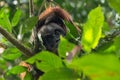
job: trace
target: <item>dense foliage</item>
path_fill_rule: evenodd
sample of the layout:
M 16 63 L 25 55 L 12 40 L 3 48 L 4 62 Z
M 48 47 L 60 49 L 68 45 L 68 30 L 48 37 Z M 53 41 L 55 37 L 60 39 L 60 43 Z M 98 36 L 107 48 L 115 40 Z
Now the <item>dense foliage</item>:
M 38 78 L 40 79 L 38 80 L 120 80 L 120 59 L 119 61 L 120 55 L 120 10 L 120 0 L 54 0 L 56 3 L 53 4 L 59 5 L 66 10 L 72 15 L 73 19 L 78 26 L 80 26 L 81 31 L 80 35 L 71 23 L 65 22 L 67 26 L 68 30 L 66 37 L 61 37 L 61 41 L 59 45 L 58 52 L 59 50 L 59 56 L 58 56 L 53 53 L 47 51 L 43 51 L 29 58 L 25 56 L 12 44 L 3 36 L 0 33 L 0 80 L 19 80 L 18 74 L 19 74 L 26 71 L 27 75 L 26 75 L 24 80 L 34 80 L 32 74 L 33 76 L 34 71 L 32 70 L 28 73 L 28 69 L 19 65 L 20 61 L 24 61 L 32 65 L 34 65 L 40 70 L 44 72 L 44 74 Z M 35 11 L 34 12 L 35 16 L 31 17 L 29 17 L 29 5 L 28 7 L 29 1 L 27 0 L 1 0 L 0 3 L 0 26 L 10 33 L 26 46 L 32 48 L 32 46 L 29 42 L 30 36 L 32 29 L 36 23 L 39 10 L 43 1 L 44 0 L 34 0 L 34 7 Z M 75 47 L 78 45 L 82 46 L 82 49 L 76 52 L 75 56 L 69 60 L 65 57 L 69 54 L 68 53 L 75 49 Z

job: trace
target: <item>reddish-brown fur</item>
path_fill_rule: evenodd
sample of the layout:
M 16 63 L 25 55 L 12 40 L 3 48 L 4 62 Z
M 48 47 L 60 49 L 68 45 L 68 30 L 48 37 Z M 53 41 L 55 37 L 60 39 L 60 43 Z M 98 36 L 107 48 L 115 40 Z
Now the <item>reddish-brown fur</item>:
M 54 6 L 56 7 L 48 7 L 44 12 L 43 11 L 39 17 L 39 20 L 41 20 L 45 19 L 53 13 L 54 13 L 59 17 L 67 21 L 72 21 L 72 19 L 69 13 L 63 9 L 58 6 Z
M 56 15 L 62 19 L 67 21 L 73 24 L 74 26 L 77 30 L 79 33 L 81 31 L 78 26 L 74 23 L 69 13 L 63 9 L 58 6 L 54 6 L 56 7 L 48 7 L 44 12 L 43 11 L 39 17 L 39 20 L 44 20 L 52 14 L 54 13 Z

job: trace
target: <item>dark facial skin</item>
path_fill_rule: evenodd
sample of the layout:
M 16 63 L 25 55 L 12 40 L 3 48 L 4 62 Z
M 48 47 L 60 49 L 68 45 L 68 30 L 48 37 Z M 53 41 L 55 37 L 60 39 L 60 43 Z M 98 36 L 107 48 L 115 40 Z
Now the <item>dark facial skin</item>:
M 40 33 L 43 41 L 43 43 L 47 50 L 51 51 L 52 52 L 57 53 L 58 43 L 59 45 L 60 39 L 60 35 L 65 36 L 65 30 L 64 32 L 63 28 L 61 28 L 58 24 L 54 23 L 51 23 L 47 24 L 41 27 L 41 28 L 38 33 L 39 35 Z

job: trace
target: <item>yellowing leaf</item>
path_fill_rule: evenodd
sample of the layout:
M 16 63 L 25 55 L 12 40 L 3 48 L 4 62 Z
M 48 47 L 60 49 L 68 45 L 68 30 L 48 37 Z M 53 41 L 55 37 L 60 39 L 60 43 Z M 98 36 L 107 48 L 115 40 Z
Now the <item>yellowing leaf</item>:
M 91 33 L 93 33 L 92 29 L 88 30 L 87 30 L 85 34 L 85 39 L 89 41 L 90 42 L 92 42 L 93 38 L 92 39 L 93 34 Z
M 99 41 L 100 37 L 101 39 L 102 28 L 104 21 L 104 16 L 102 10 L 100 6 L 98 6 L 98 7 L 94 9 L 89 13 L 87 22 L 85 24 L 83 28 L 82 43 L 84 50 L 88 52 L 92 49 L 94 49 L 97 45 Z

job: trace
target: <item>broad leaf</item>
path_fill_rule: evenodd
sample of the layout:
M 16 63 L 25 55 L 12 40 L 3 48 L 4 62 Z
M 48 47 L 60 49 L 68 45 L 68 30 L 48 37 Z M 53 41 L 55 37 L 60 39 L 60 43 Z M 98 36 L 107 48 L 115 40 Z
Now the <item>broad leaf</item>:
M 28 72 L 27 72 L 24 78 L 24 80 L 33 80 L 33 79 L 32 75 Z
M 75 38 L 79 37 L 78 31 L 77 30 L 71 23 L 65 22 L 67 27 L 68 27 L 69 31 Z
M 100 55 L 90 54 L 81 58 L 75 59 L 70 63 L 69 67 L 71 67 L 71 68 L 76 70 L 77 71 L 83 71 L 83 73 L 89 77 L 91 78 L 89 79 L 96 80 L 119 80 L 120 78 L 120 63 L 118 58 L 113 55 Z
M 2 27 L 9 31 L 10 33 L 12 29 L 10 21 L 7 14 L 4 12 L 4 10 L 2 10 L 3 12 L 1 13 L 2 14 L 2 16 L 0 16 L 0 25 Z M 3 14 L 2 13 L 3 13 Z
M 39 54 L 37 54 L 33 56 L 25 61 L 26 62 L 30 64 L 34 64 L 37 60 L 37 56 L 39 56 Z
M 4 7 L 0 9 L 0 18 L 3 18 L 4 16 L 5 7 Z
M 37 54 L 31 57 L 24 62 L 26 62 L 30 64 L 34 64 L 37 60 L 37 56 L 41 55 L 39 54 Z
M 120 14 L 120 0 L 107 0 L 111 8 L 112 7 L 114 9 Z
M 2 58 L 0 56 L 0 68 L 1 70 L 5 70 L 7 68 L 6 61 Z
M 22 66 L 15 66 L 11 69 L 10 69 L 8 73 L 17 74 L 19 74 L 23 72 L 27 71 L 27 68 L 26 68 Z
M 5 80 L 4 77 L 0 76 L 0 80 Z
M 14 15 L 12 19 L 12 23 L 11 21 L 12 25 L 12 26 L 16 26 L 18 23 L 20 19 L 22 12 L 22 11 L 18 9 Z
M 21 53 L 18 49 L 14 48 L 8 48 L 7 51 L 6 49 L 2 55 L 2 57 L 8 60 L 14 60 L 18 58 L 22 55 Z
M 108 54 L 116 54 L 119 58 L 120 56 L 120 37 L 119 36 L 115 38 L 111 41 L 107 42 L 106 42 L 97 48 L 96 51 L 97 53 Z
M 102 10 L 100 6 L 98 6 L 98 7 L 92 10 L 91 11 L 88 16 L 88 20 L 87 21 L 84 25 L 83 29 L 82 42 L 83 47 L 85 51 L 89 52 L 90 50 L 95 48 L 96 47 L 98 43 L 100 38 L 101 38 L 102 28 L 104 20 L 104 16 Z
M 105 54 L 114 54 L 115 53 L 115 49 L 114 42 L 112 41 L 108 41 L 110 42 L 105 42 L 104 44 L 100 44 L 102 45 L 96 48 L 96 53 Z
M 46 72 L 52 69 L 54 69 L 58 68 L 63 67 L 62 61 L 58 56 L 53 53 L 47 51 L 43 51 L 39 53 L 25 61 L 31 64 L 36 63 L 37 68 L 41 70 L 42 71 Z
M 60 68 L 63 67 L 62 60 L 58 56 L 53 53 L 51 53 L 46 51 L 44 52 L 39 53 L 41 55 L 37 56 L 37 57 L 39 61 L 36 61 L 36 65 L 38 69 L 42 70 L 42 71 L 46 72 L 53 69 Z M 39 61 L 40 61 L 40 62 Z
M 60 57 L 64 57 L 65 59 L 66 55 L 66 52 L 70 52 L 73 48 L 75 45 L 66 40 L 65 38 L 61 37 L 61 40 L 59 45 L 58 50 Z
M 37 23 L 38 19 L 38 17 L 34 16 L 29 18 L 25 21 L 25 23 L 24 24 L 28 27 L 23 28 L 27 30 L 32 30 L 36 23 Z
M 41 76 L 39 80 L 49 80 L 47 79 L 52 80 L 81 80 L 78 78 L 80 78 L 75 72 L 75 71 L 65 68 L 60 69 L 52 70 L 46 73 L 42 76 Z
M 115 51 L 118 57 L 119 56 L 120 58 L 120 36 L 119 36 L 114 39 L 114 43 Z
M 109 23 L 105 22 L 104 23 L 102 30 L 105 35 L 109 35 L 107 34 L 105 33 L 110 31 L 110 28 Z

